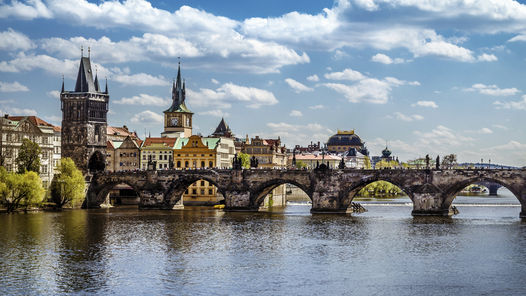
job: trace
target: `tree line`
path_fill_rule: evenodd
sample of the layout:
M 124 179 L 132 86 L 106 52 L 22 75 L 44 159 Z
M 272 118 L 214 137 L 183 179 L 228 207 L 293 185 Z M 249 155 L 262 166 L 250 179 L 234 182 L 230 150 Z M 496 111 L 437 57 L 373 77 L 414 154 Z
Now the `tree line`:
M 15 162 L 18 168 L 16 172 L 8 172 L 4 166 L 0 166 L 0 207 L 9 214 L 18 210 L 26 211 L 31 208 L 40 208 L 47 204 L 52 204 L 57 208 L 80 206 L 84 198 L 85 184 L 82 173 L 76 166 L 71 158 L 62 158 L 57 168 L 57 172 L 54 176 L 49 188 L 44 188 L 40 176 L 40 159 L 41 149 L 38 144 L 28 139 L 24 139 L 21 145 Z

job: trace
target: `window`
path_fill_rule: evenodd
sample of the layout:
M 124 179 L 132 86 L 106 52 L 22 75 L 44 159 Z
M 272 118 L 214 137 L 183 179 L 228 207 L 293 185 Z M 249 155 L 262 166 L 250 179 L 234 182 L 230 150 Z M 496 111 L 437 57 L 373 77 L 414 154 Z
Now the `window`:
M 46 165 L 42 165 L 41 168 L 41 173 L 43 174 L 47 174 L 48 172 L 48 166 Z
M 196 189 L 192 189 L 192 194 L 197 194 L 197 190 Z
M 177 167 L 180 168 L 181 166 L 181 161 L 177 161 Z
M 202 180 L 200 183 L 201 183 L 201 186 L 205 186 L 205 181 Z
M 185 192 L 185 194 L 188 194 L 189 193 L 188 188 Z
M 205 167 L 205 161 L 201 161 L 201 167 Z
M 187 161 L 185 161 L 185 167 L 187 168 L 189 166 L 189 162 Z
M 201 195 L 204 195 L 205 194 L 205 190 L 203 189 L 201 189 L 200 192 Z
M 212 195 L 213 193 L 213 189 L 209 189 L 208 192 L 209 195 Z
M 209 167 L 211 167 L 212 169 L 213 165 L 213 161 L 209 161 Z

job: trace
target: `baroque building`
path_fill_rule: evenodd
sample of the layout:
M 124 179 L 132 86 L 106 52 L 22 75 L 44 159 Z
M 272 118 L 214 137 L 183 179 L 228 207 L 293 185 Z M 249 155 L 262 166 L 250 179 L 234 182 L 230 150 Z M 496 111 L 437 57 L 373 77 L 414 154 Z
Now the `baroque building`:
M 192 118 L 193 114 L 187 107 L 185 103 L 186 97 L 185 86 L 185 82 L 181 82 L 180 62 L 179 64 L 177 78 L 172 87 L 172 105 L 168 109 L 164 111 L 164 130 L 161 134 L 162 137 L 168 137 L 172 138 L 183 137 L 189 138 L 192 134 Z
M 344 131 L 338 130 L 336 134 L 330 137 L 327 143 L 327 148 L 328 152 L 337 153 L 342 153 L 347 151 L 352 148 L 356 149 L 359 152 L 364 155 L 368 156 L 369 153 L 363 142 L 360 138 L 355 132 L 354 130 Z
M 87 58 L 82 55 L 80 63 L 74 91 L 65 91 L 63 81 L 60 95 L 62 115 L 62 129 L 61 134 L 62 156 L 72 158 L 79 169 L 85 174 L 101 171 L 105 170 L 105 163 L 107 140 L 107 117 L 109 98 L 107 83 L 104 91 L 101 90 L 97 75 L 93 78 L 89 54 Z
M 55 149 L 56 137 L 55 131 L 56 127 L 35 116 L 10 116 L 6 114 L 0 119 L 0 166 L 4 166 L 8 172 L 16 172 L 18 169 L 16 161 L 22 141 L 26 138 L 38 144 L 41 149 L 41 153 L 39 156 L 41 165 L 39 174 L 45 188 L 49 187 L 54 174 L 55 164 L 55 160 L 60 158 L 60 150 Z

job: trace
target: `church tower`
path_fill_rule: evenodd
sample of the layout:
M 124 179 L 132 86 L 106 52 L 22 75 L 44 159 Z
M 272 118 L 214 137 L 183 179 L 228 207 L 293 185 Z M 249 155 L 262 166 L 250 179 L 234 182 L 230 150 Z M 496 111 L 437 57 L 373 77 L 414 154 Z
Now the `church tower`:
M 177 78 L 172 87 L 172 104 L 169 109 L 164 111 L 164 132 L 160 133 L 162 137 L 182 137 L 189 138 L 192 134 L 192 119 L 193 113 L 185 106 L 185 82 L 181 83 L 181 77 L 180 64 L 179 62 Z
M 91 65 L 88 47 L 88 57 L 81 56 L 79 68 L 75 87 L 74 91 L 65 91 L 63 82 L 60 96 L 61 102 L 62 118 L 61 141 L 62 157 L 68 157 L 72 158 L 78 168 L 82 171 L 84 175 L 94 173 L 100 171 L 104 171 L 105 167 L 107 132 L 107 117 L 109 98 L 107 83 L 104 92 L 101 91 L 98 80 L 97 73 L 94 80 Z

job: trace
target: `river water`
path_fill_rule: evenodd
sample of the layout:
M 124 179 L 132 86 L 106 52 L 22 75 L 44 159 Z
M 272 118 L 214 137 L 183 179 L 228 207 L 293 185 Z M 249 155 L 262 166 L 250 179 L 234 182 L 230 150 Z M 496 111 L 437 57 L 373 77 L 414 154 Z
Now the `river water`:
M 355 215 L 310 215 L 308 204 L 293 204 L 280 211 L 253 213 L 226 213 L 209 208 L 197 208 L 178 211 L 140 211 L 135 208 L 122 208 L 0 215 L 0 295 L 64 295 L 68 294 L 95 295 L 524 295 L 526 278 L 526 223 L 519 218 L 520 207 L 516 199 L 506 190 L 499 190 L 500 197 L 457 197 L 455 204 L 461 213 L 451 218 L 412 218 L 408 199 L 403 198 L 385 201 L 361 201 L 369 212 Z

